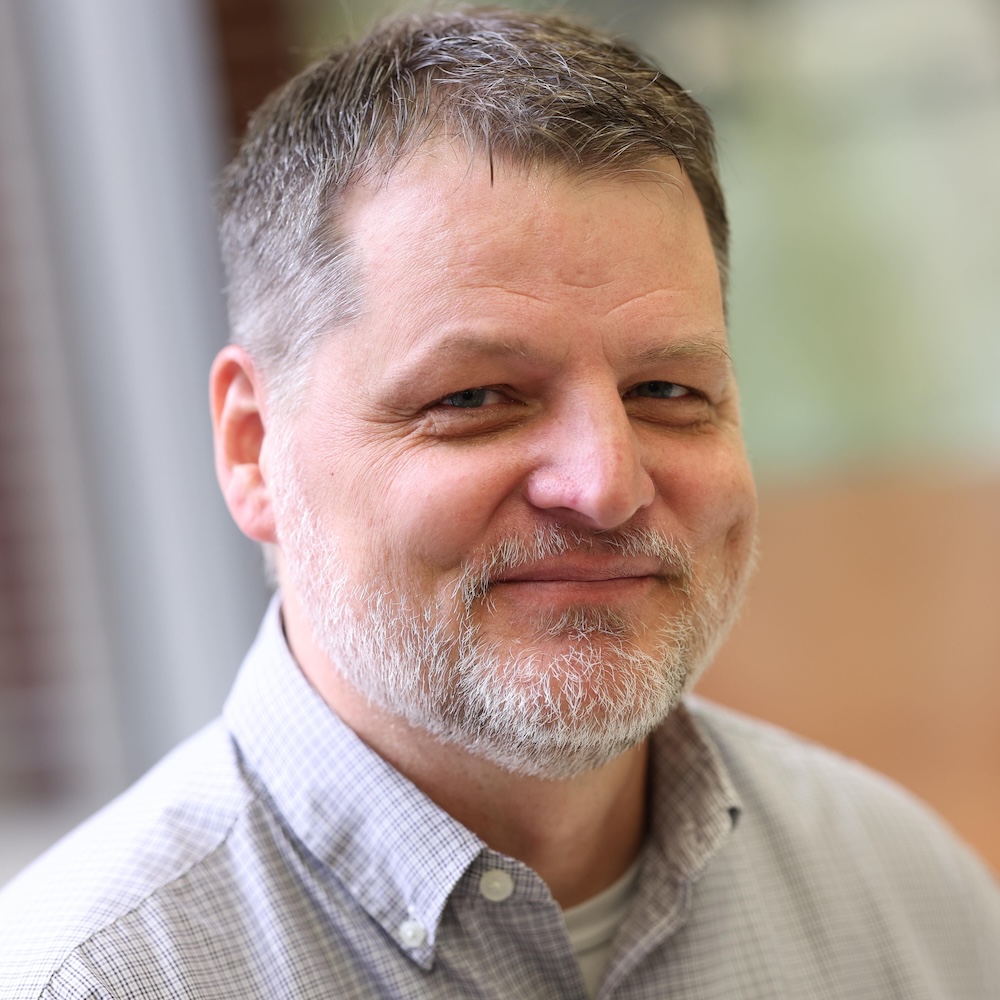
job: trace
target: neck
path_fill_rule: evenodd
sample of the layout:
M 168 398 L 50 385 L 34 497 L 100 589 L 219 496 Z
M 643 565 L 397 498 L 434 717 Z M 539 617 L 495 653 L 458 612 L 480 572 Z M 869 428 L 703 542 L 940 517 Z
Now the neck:
M 567 779 L 549 779 L 513 774 L 453 746 L 442 744 L 397 722 L 395 734 L 405 733 L 405 740 L 386 739 L 385 719 L 372 728 L 347 720 L 367 743 L 434 801 L 492 848 L 527 864 L 545 881 L 557 902 L 565 908 L 582 903 L 609 886 L 626 871 L 638 854 L 645 836 L 647 751 L 645 744 L 626 752 L 604 766 Z

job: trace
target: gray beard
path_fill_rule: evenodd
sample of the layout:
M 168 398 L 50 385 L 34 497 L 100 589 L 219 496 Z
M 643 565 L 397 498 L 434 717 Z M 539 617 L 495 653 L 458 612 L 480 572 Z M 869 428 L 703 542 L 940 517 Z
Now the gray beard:
M 690 555 L 657 531 L 629 529 L 586 536 L 555 525 L 540 528 L 531 539 L 507 539 L 465 569 L 448 598 L 417 606 L 405 592 L 371 582 L 393 578 L 383 567 L 373 570 L 370 581 L 353 583 L 345 577 L 335 541 L 321 530 L 290 475 L 278 511 L 286 568 L 318 645 L 342 677 L 373 705 L 440 740 L 516 774 L 565 779 L 602 765 L 642 741 L 666 718 L 721 644 L 737 611 L 746 574 L 710 589 L 693 581 Z M 482 635 L 476 612 L 491 612 L 490 581 L 517 567 L 570 551 L 608 551 L 627 556 L 655 556 L 666 566 L 681 608 L 655 622 L 636 621 L 609 608 L 591 605 L 573 606 L 554 616 L 539 610 L 533 636 L 563 639 L 558 652 L 533 650 L 530 632 L 520 641 L 490 641 Z M 650 649 L 641 649 L 632 638 L 647 633 L 656 638 Z

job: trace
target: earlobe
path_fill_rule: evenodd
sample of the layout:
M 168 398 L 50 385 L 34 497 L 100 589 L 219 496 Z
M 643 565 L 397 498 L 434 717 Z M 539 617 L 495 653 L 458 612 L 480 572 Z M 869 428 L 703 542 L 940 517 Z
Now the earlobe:
M 263 473 L 261 459 L 266 431 L 266 419 L 262 386 L 254 364 L 247 352 L 237 345 L 227 345 L 216 358 L 210 373 L 210 396 L 217 478 L 228 508 L 238 527 L 250 538 L 259 542 L 276 542 L 276 536 L 269 485 Z

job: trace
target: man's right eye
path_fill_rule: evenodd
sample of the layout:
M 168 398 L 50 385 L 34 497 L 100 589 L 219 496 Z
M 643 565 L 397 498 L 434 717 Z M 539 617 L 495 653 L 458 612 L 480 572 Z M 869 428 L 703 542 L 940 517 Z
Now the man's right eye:
M 496 390 L 484 387 L 467 389 L 451 394 L 441 399 L 439 405 L 461 408 L 479 408 L 491 403 L 502 402 L 505 397 Z

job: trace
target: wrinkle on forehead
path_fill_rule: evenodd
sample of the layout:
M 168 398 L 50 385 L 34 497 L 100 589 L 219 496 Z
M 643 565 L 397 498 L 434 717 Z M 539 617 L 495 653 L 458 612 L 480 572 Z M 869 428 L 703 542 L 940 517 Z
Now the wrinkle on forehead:
M 544 304 L 547 300 L 540 296 L 531 293 L 525 290 L 513 288 L 498 284 L 477 284 L 465 283 L 465 287 L 478 291 L 488 292 L 493 291 L 525 299 L 530 301 Z

